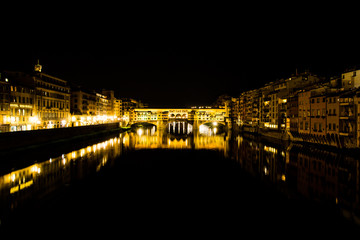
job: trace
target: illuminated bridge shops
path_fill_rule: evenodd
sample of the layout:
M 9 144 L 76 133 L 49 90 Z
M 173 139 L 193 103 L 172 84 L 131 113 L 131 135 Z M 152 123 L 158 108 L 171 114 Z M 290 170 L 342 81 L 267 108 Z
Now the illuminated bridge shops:
M 218 108 L 214 108 L 196 109 L 192 108 L 172 109 L 167 109 L 139 108 L 134 110 L 134 116 L 130 124 L 149 123 L 155 125 L 159 130 L 161 129 L 165 130 L 170 133 L 179 134 L 188 134 L 192 132 L 204 129 L 206 125 L 212 124 L 214 125 L 221 124 L 225 126 L 227 125 L 227 118 L 226 109 Z

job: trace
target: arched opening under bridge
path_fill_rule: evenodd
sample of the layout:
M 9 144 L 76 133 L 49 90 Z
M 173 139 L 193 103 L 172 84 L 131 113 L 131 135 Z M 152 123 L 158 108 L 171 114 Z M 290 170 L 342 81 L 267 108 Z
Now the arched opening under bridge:
M 208 122 L 204 123 L 199 126 L 199 132 L 200 134 L 209 135 L 213 135 L 220 134 L 224 132 L 225 132 L 226 126 L 222 123 L 220 123 L 216 121 L 211 121 L 213 122 Z
M 155 124 L 146 122 L 138 122 L 131 125 L 132 130 L 133 129 L 144 128 L 153 128 L 153 127 L 157 128 L 157 126 Z

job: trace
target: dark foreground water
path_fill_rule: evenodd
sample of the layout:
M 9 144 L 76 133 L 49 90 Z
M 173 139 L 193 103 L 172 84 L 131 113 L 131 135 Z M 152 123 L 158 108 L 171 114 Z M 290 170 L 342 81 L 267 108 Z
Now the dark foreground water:
M 36 160 L 37 154 L 33 152 L 20 156 L 28 158 L 30 163 L 17 169 L 18 164 L 11 165 L 6 158 L 0 179 L 0 191 L 1 229 L 9 233 L 24 234 L 35 233 L 44 236 L 49 233 L 56 235 L 64 233 L 78 233 L 85 236 L 112 234 L 117 236 L 146 237 L 193 237 L 237 235 L 252 234 L 251 236 L 308 236 L 317 232 L 323 236 L 338 233 L 345 235 L 358 231 L 359 193 L 359 164 L 356 158 L 322 150 L 295 146 L 279 146 L 232 134 L 211 135 L 174 136 L 149 130 L 142 130 L 135 133 L 124 133 L 92 143 L 88 142 L 78 149 L 54 155 L 53 151 L 47 153 L 49 157 Z

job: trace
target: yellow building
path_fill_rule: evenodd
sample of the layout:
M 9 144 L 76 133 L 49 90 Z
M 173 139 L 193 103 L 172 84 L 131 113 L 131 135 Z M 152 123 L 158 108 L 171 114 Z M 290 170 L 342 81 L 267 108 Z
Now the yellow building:
M 121 112 L 121 107 L 122 103 L 121 99 L 116 99 L 115 97 L 114 104 L 114 116 L 116 116 L 116 118 L 120 119 L 122 117 Z
M 0 132 L 8 132 L 10 127 L 10 85 L 7 77 L 0 73 Z
M 35 67 L 35 73 L 33 77 L 35 87 L 36 95 L 35 103 L 37 110 L 37 116 L 40 122 L 39 128 L 49 128 L 66 127 L 70 126 L 71 117 L 70 114 L 70 88 L 67 81 L 41 72 L 41 65 L 37 64 Z
M 96 93 L 96 115 L 99 116 L 106 116 L 111 115 L 111 107 L 109 103 L 109 101 L 106 95 L 100 94 L 101 93 Z
M 37 129 L 38 122 L 37 115 L 36 116 L 37 111 L 35 105 L 35 91 L 33 83 L 33 80 L 31 75 L 19 72 L 14 72 L 6 71 L 1 82 L 1 110 L 2 118 L 1 131 L 5 132 L 10 131 L 17 131 L 32 130 Z

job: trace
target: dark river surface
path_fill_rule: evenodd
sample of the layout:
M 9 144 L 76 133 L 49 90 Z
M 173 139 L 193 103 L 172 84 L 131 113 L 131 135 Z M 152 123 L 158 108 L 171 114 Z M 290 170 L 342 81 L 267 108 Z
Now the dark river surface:
M 307 236 L 311 233 L 318 233 L 322 236 L 337 233 L 346 235 L 359 230 L 360 218 L 359 188 L 360 170 L 358 158 L 313 147 L 304 147 L 297 145 L 280 146 L 270 142 L 264 142 L 252 136 L 230 133 L 216 133 L 212 132 L 179 136 L 157 131 L 153 128 L 121 133 L 100 139 L 92 139 L 76 144 L 64 144 L 55 148 L 27 150 L 16 156 L 12 154 L 2 156 L 0 179 L 0 229 L 17 235 L 31 232 L 35 234 L 74 232 L 90 235 L 107 232 L 135 237 L 140 236 L 190 237 L 235 235 L 266 236 Z

